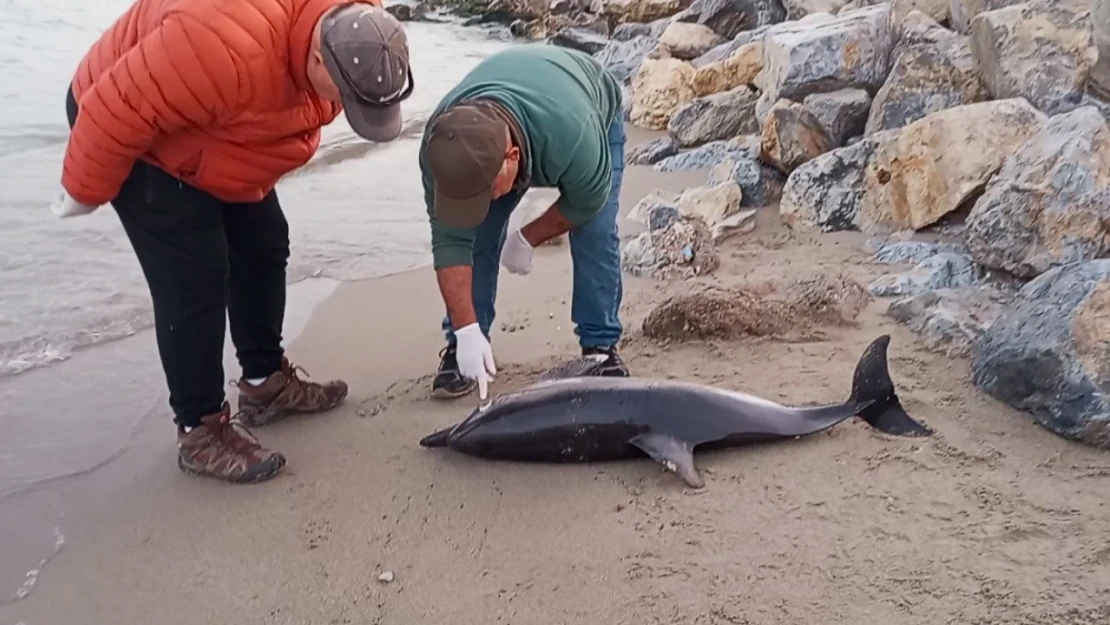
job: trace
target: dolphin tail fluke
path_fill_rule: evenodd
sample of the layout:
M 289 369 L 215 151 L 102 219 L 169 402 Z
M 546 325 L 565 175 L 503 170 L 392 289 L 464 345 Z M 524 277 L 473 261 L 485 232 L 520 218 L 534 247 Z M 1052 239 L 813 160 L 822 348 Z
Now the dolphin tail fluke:
M 438 448 L 447 447 L 448 437 L 455 427 L 455 425 L 443 429 L 426 436 L 419 441 L 420 446 L 427 448 Z
M 889 373 L 887 354 L 890 339 L 890 335 L 882 335 L 871 343 L 860 358 L 854 374 L 851 395 L 847 403 L 861 403 L 871 400 L 871 404 L 857 414 L 872 427 L 887 434 L 898 436 L 928 436 L 933 433 L 928 427 L 909 416 L 901 405 Z

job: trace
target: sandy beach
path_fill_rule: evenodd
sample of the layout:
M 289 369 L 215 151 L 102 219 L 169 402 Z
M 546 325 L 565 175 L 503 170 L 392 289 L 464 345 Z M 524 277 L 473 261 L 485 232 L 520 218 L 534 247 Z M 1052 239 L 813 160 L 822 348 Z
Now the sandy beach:
M 287 351 L 315 380 L 341 376 L 351 384 L 350 400 L 334 413 L 291 420 L 255 431 L 265 444 L 285 451 L 291 463 L 278 479 L 250 487 L 186 477 L 174 465 L 174 439 L 168 413 L 152 421 L 127 452 L 99 472 L 96 481 L 113 485 L 82 505 L 59 554 L 48 564 L 28 598 L 0 608 L 3 625 L 206 624 L 625 623 L 792 625 L 882 623 L 893 625 L 1088 625 L 1110 622 L 1110 466 L 1104 453 L 1062 440 L 972 388 L 965 362 L 924 350 L 913 334 L 883 315 L 887 302 L 871 300 L 850 324 L 802 322 L 801 335 L 660 343 L 643 335 L 641 322 L 663 299 L 709 285 L 744 288 L 827 275 L 867 282 L 890 268 L 870 264 L 860 234 L 802 235 L 783 228 L 773 207 L 760 210 L 755 230 L 724 243 L 721 268 L 709 276 L 668 282 L 626 276 L 624 355 L 634 375 L 700 381 L 792 404 L 834 402 L 847 396 L 855 362 L 871 339 L 889 333 L 891 373 L 907 411 L 937 431 L 930 439 L 898 439 L 878 434 L 854 420 L 800 441 L 696 455 L 707 488 L 692 492 L 650 460 L 598 465 L 556 466 L 495 463 L 417 446 L 420 437 L 467 415 L 477 397 L 444 403 L 427 396 L 440 347 L 442 309 L 431 268 L 341 286 L 318 307 Z M 492 393 L 524 386 L 548 367 L 577 353 L 569 317 L 570 257 L 565 245 L 539 249 L 533 275 L 502 275 L 494 343 L 500 370 Z M 703 180 L 704 172 L 663 175 L 647 168 L 628 167 L 622 200 L 624 211 L 653 188 L 679 188 Z

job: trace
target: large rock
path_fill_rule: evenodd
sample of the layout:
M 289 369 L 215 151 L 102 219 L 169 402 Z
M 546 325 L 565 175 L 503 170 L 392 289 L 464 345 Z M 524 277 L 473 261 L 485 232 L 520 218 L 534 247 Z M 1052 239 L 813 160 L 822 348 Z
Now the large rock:
M 690 6 L 690 10 L 680 19 L 709 27 L 723 37 L 731 39 L 742 32 L 781 22 L 787 17 L 781 0 L 695 0 Z
M 863 133 L 872 103 L 870 95 L 863 89 L 846 89 L 828 93 L 811 94 L 803 100 L 803 106 L 816 117 L 832 140 L 835 147 L 842 146 L 848 138 Z
M 706 185 L 711 186 L 730 180 L 738 185 L 742 192 L 740 207 L 761 207 L 773 204 L 780 199 L 785 177 L 782 173 L 754 158 L 746 158 L 739 155 L 731 155 L 711 170 Z
M 661 130 L 667 127 L 669 120 L 678 109 L 695 98 L 693 83 L 694 68 L 688 63 L 680 60 L 667 58 L 668 59 L 645 59 L 632 82 L 633 102 L 631 110 L 631 122 L 645 129 Z
M 1030 413 L 1036 422 L 1061 436 L 1110 449 L 1110 340 L 1110 258 L 1053 268 L 1025 285 L 1011 309 L 994 323 L 972 347 L 972 369 L 974 382 L 986 393 L 1016 408 Z
M 836 147 L 832 139 L 819 119 L 801 104 L 785 99 L 779 100 L 771 109 L 763 125 L 761 135 L 761 157 L 781 171 L 788 174 L 804 163 Z
M 772 28 L 765 36 L 763 42 L 763 69 L 758 84 L 773 102 L 783 97 L 798 101 L 811 94 L 849 88 L 862 88 L 872 92 L 882 85 L 890 70 L 891 54 L 896 38 L 890 5 L 884 4 L 845 12 L 834 19 L 782 24 Z
M 972 346 L 1006 310 L 1006 306 L 1012 298 L 1010 294 L 991 285 L 984 284 L 969 288 L 933 290 L 900 298 L 891 302 L 885 314 L 906 326 L 917 335 L 924 348 L 951 356 L 968 356 Z
M 626 163 L 637 165 L 651 165 L 679 152 L 679 146 L 668 134 L 655 139 L 641 143 L 629 149 L 626 154 Z
M 670 25 L 662 34 L 659 41 L 670 53 L 675 58 L 686 60 L 693 60 L 720 44 L 726 41 L 708 27 L 697 24 L 676 22 Z
M 755 117 L 755 105 L 758 95 L 746 85 L 728 91 L 694 99 L 677 110 L 671 118 L 667 126 L 668 132 L 680 146 L 687 147 L 695 146 L 711 141 L 726 139 L 739 135 L 757 132 L 759 127 Z
M 967 221 L 966 239 L 969 249 L 980 264 L 1029 278 L 1056 266 L 1103 257 L 1110 253 L 1110 127 L 1094 107 L 1086 107 L 1050 118 L 1045 128 L 1007 158 L 1002 168 L 972 209 Z
M 658 46 L 657 39 L 647 36 L 639 36 L 627 41 L 612 41 L 594 57 L 622 83 L 629 83 L 636 74 L 643 62 Z
M 900 50 L 888 79 L 875 95 L 865 130 L 867 134 L 901 127 L 925 117 L 930 114 L 956 106 L 983 101 L 987 98 L 972 56 L 970 45 L 966 37 L 952 33 L 936 42 L 913 44 Z
M 969 287 L 977 283 L 980 277 L 980 271 L 971 258 L 963 254 L 951 252 L 940 252 L 924 259 L 911 269 L 905 272 L 886 274 L 872 282 L 867 288 L 871 295 L 883 297 L 892 296 L 918 295 L 942 289 L 957 289 Z
M 963 34 L 969 33 L 971 20 L 981 13 L 995 10 L 1023 3 L 1028 0 L 950 0 L 950 12 L 952 28 L 956 31 Z
M 761 28 L 749 31 L 741 32 L 729 41 L 715 47 L 693 61 L 693 65 L 698 68 L 727 59 L 737 53 L 740 49 L 748 44 L 762 42 L 764 36 L 771 27 L 761 27 Z M 760 47 L 759 52 L 762 56 L 762 48 Z
M 608 46 L 610 42 L 606 37 L 594 31 L 583 28 L 567 28 L 558 31 L 548 39 L 551 44 L 578 50 L 591 54 L 596 54 Z
M 762 46 L 760 42 L 751 42 L 740 47 L 729 57 L 720 61 L 709 63 L 697 68 L 694 77 L 694 84 L 695 90 L 699 96 L 708 95 L 725 91 L 744 85 L 752 84 L 762 68 Z
M 707 169 L 717 166 L 728 158 L 758 158 L 758 136 L 751 139 L 713 141 L 694 149 L 681 152 L 657 162 L 653 167 L 656 171 L 667 172 Z
M 896 20 L 900 22 L 905 19 L 907 15 L 915 11 L 920 12 L 938 22 L 948 22 L 950 18 L 950 0 L 894 0 L 893 9 Z
M 689 0 L 604 0 L 602 13 L 612 18 L 618 22 L 650 22 L 654 20 L 671 16 L 687 8 L 690 4 Z
M 836 14 L 853 0 L 781 0 L 786 11 L 788 20 L 794 21 L 798 20 L 807 15 L 819 13 L 823 13 Z
M 1097 61 L 1090 74 L 1089 88 L 1093 94 L 1104 100 L 1110 101 L 1110 0 L 1092 0 L 1091 5 L 1092 38 L 1097 50 Z
M 935 113 L 902 128 L 870 135 L 854 145 L 831 151 L 797 168 L 788 179 L 779 210 L 788 225 L 825 231 L 856 229 L 875 234 L 922 229 L 960 207 L 968 198 L 979 190 L 1001 167 L 1004 159 L 1038 131 L 1047 118 L 1022 98 L 963 105 Z
M 1081 105 L 1090 71 L 1097 58 L 1089 17 L 1089 0 L 1034 0 L 1030 2 L 980 14 L 971 21 L 971 47 L 977 67 L 990 97 L 997 99 L 1024 97 L 1041 110 L 1051 115 L 1072 110 Z

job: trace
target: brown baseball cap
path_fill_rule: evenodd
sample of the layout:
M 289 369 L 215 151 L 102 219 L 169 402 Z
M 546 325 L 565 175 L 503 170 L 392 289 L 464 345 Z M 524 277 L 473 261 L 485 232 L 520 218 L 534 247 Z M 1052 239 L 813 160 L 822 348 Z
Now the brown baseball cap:
M 434 210 L 437 219 L 446 226 L 454 228 L 475 228 L 485 219 L 491 199 L 491 187 L 504 162 L 507 149 L 508 129 L 506 122 L 497 116 L 490 107 L 481 104 L 467 103 L 450 106 L 430 124 L 426 155 L 434 183 Z
M 353 130 L 367 140 L 382 142 L 394 140 L 400 133 L 402 124 L 400 103 L 411 95 L 414 85 L 410 66 L 407 36 L 400 22 L 383 8 L 363 3 L 355 3 L 338 8 L 325 17 L 321 29 L 321 53 L 330 75 L 340 90 L 346 117 Z

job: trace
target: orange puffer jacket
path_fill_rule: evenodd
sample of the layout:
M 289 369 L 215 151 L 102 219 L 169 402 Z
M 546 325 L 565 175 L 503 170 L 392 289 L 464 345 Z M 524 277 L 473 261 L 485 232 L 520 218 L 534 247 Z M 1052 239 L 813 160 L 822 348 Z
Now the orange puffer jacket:
M 283 175 L 307 162 L 319 147 L 321 127 L 341 114 L 341 106 L 316 97 L 306 76 L 307 62 L 315 24 L 329 8 L 352 0 L 139 0 L 105 32 L 81 61 L 71 86 L 81 109 L 69 138 L 61 181 L 68 194 L 83 205 L 103 205 L 114 198 L 137 158 L 142 159 L 226 202 L 252 202 L 262 199 Z

